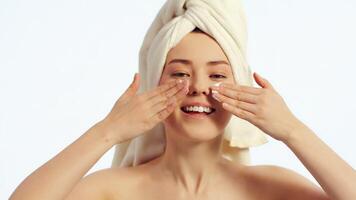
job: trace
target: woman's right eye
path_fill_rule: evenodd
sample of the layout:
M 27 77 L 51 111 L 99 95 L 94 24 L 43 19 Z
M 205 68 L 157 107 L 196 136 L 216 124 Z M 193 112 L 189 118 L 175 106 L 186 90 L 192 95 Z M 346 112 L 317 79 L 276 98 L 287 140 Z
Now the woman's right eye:
M 178 72 L 180 73 L 173 73 L 172 76 L 175 76 L 182 77 L 182 75 L 190 75 L 186 73 Z

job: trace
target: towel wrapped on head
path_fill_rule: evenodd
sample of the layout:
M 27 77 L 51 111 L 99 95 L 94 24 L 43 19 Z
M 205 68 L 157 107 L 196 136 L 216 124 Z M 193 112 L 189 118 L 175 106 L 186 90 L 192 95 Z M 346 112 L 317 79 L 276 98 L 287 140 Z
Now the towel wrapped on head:
M 240 0 L 167 0 L 156 16 L 145 37 L 139 53 L 139 58 L 140 88 L 138 93 L 148 91 L 158 86 L 158 85 L 169 50 L 177 45 L 184 36 L 198 28 L 216 40 L 223 50 L 227 57 L 230 63 L 235 81 L 240 85 L 254 86 L 253 79 L 253 75 L 246 59 L 247 33 L 247 28 L 245 14 Z M 135 166 L 151 160 L 159 156 L 164 152 L 165 146 L 165 139 L 163 123 L 159 123 L 155 127 L 139 136 L 124 142 L 116 145 L 112 167 Z M 268 141 L 264 132 L 249 122 L 233 115 L 224 131 L 222 146 L 222 156 L 226 159 L 246 165 L 250 164 L 249 147 L 261 145 Z

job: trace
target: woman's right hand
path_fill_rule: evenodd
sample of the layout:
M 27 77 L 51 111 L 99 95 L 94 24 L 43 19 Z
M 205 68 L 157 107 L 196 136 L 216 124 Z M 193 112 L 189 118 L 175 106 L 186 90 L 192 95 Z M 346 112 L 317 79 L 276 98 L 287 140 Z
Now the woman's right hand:
M 101 122 L 104 126 L 108 134 L 110 139 L 113 139 L 115 143 L 120 143 L 135 137 L 152 128 L 171 114 L 178 104 L 188 92 L 188 85 L 186 79 L 179 83 L 178 80 L 169 82 L 159 86 L 151 90 L 138 95 L 136 94 L 139 88 L 139 78 L 138 73 L 136 73 L 133 81 L 129 87 L 124 93 L 116 102 L 110 112 Z

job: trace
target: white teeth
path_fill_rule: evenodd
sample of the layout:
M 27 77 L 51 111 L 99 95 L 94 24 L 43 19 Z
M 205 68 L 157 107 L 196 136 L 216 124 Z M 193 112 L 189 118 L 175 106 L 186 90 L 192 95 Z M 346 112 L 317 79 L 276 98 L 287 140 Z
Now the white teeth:
M 212 112 L 212 109 L 208 107 L 198 106 L 187 106 L 182 108 L 186 111 L 204 112 L 208 113 Z
M 205 109 L 203 107 L 199 107 L 199 111 L 198 109 L 199 112 L 204 112 Z

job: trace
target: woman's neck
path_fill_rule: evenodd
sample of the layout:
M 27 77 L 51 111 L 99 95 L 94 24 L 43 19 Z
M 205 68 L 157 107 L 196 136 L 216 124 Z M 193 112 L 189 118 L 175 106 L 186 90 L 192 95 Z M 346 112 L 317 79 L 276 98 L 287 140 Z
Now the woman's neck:
M 215 139 L 205 142 L 190 142 L 179 139 L 168 138 L 165 151 L 161 157 L 157 160 L 157 164 L 162 173 L 169 176 L 175 184 L 189 194 L 197 194 L 203 192 L 207 186 L 221 169 L 221 164 L 223 160 L 220 153 L 222 136 L 220 136 Z

